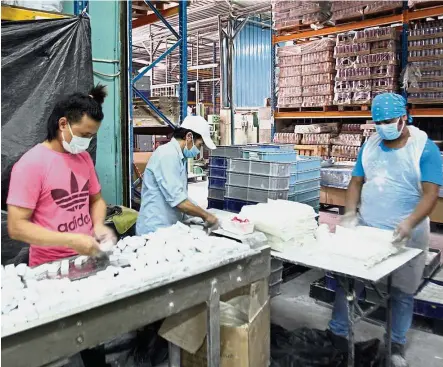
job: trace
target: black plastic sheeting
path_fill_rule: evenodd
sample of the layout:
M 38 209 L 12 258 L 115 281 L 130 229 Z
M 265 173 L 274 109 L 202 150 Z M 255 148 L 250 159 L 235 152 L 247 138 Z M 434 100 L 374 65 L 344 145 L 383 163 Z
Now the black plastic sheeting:
M 334 347 L 330 331 L 324 331 L 313 329 L 303 328 L 292 331 L 288 331 L 278 326 L 271 325 L 271 367 L 347 367 L 347 355 Z M 355 367 L 381 367 L 385 365 L 384 360 L 384 354 L 381 348 L 379 339 L 373 339 L 368 341 L 355 344 Z
M 1 107 L 2 141 L 1 164 L 2 175 L 1 180 L 1 207 L 5 209 L 11 169 L 14 163 L 29 149 L 45 140 L 48 119 L 56 102 L 74 92 L 87 93 L 93 85 L 93 78 L 90 21 L 85 16 L 65 19 L 10 22 L 2 22 L 1 29 L 1 76 Z M 92 141 L 89 151 L 95 162 L 96 141 Z

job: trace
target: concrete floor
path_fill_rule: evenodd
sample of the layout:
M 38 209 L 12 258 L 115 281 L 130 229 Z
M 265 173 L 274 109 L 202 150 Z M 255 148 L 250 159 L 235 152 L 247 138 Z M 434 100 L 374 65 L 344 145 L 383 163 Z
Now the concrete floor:
M 311 270 L 289 282 L 282 285 L 282 294 L 272 299 L 271 308 L 271 317 L 272 323 L 277 324 L 289 330 L 291 330 L 303 327 L 316 328 L 322 330 L 326 329 L 331 315 L 331 310 L 324 306 L 316 303 L 313 299 L 309 297 L 309 288 L 311 283 L 323 276 L 321 271 Z M 410 367 L 420 367 L 426 365 L 426 367 L 443 367 L 443 337 L 418 330 L 411 329 L 408 335 L 408 342 L 407 357 Z M 356 325 L 356 340 L 361 341 L 376 338 L 383 340 L 384 332 L 382 328 L 373 324 L 364 321 Z
M 272 322 L 290 330 L 302 327 L 316 328 L 322 330 L 326 329 L 331 315 L 331 309 L 317 303 L 309 297 L 309 288 L 311 283 L 323 276 L 321 271 L 311 270 L 289 282 L 282 285 L 282 294 L 273 299 L 271 305 L 271 316 Z M 407 357 L 410 367 L 420 367 L 426 365 L 426 367 L 443 367 L 443 337 L 422 331 L 411 329 L 408 335 L 408 342 Z M 368 340 L 376 337 L 383 340 L 383 328 L 367 322 L 362 322 L 356 325 L 356 341 Z M 207 202 L 207 182 L 200 182 L 189 185 L 189 196 L 201 206 L 206 208 Z M 322 212 L 320 216 L 320 222 L 329 224 L 332 228 L 339 222 L 340 216 L 333 213 Z M 430 247 L 443 249 L 443 234 L 433 234 Z

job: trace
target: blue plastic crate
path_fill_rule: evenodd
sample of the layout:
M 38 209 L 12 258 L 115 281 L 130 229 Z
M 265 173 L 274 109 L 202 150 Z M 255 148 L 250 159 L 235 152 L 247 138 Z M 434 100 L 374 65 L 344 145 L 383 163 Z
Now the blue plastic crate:
M 225 188 L 226 180 L 225 178 L 211 177 L 210 175 L 208 179 L 209 181 L 209 188 L 223 189 Z
M 295 163 L 295 165 L 293 165 L 291 169 L 291 173 L 296 173 L 314 170 L 316 169 L 320 170 L 321 166 L 321 158 L 319 157 L 301 156 L 297 156 Z
M 226 179 L 227 177 L 227 173 L 226 168 L 222 168 L 209 166 L 209 176 L 211 177 L 218 178 L 222 178 Z
M 303 191 L 295 193 L 289 196 L 288 200 L 296 202 L 306 203 L 307 202 L 315 200 L 320 197 L 320 188 L 316 188 L 314 189 L 310 189 Z
M 223 157 L 212 156 L 210 157 L 209 158 L 209 166 L 214 167 L 222 168 L 226 168 L 227 166 L 228 159 Z
M 224 210 L 236 213 L 240 212 L 243 206 L 248 205 L 253 205 L 257 204 L 257 203 L 234 199 L 228 198 L 225 197 L 224 202 Z
M 311 180 L 295 182 L 294 184 L 289 186 L 289 196 L 293 195 L 300 192 L 311 189 L 320 189 L 320 179 L 313 179 L 315 180 Z
M 311 180 L 320 179 L 321 172 L 320 169 L 315 169 L 313 170 L 305 171 L 296 173 L 292 173 L 290 177 L 290 186 L 296 185 L 298 182 L 302 182 Z
M 443 304 L 436 303 L 422 300 L 416 300 L 418 299 L 414 300 L 414 314 L 421 315 L 430 318 L 443 320 Z
M 297 155 L 295 151 L 291 151 L 273 147 L 274 148 L 262 148 L 246 149 L 248 148 L 243 149 L 243 159 L 259 160 L 273 162 L 283 162 L 290 163 L 296 161 Z
M 225 193 L 225 189 L 211 188 L 209 188 L 208 191 L 208 199 L 223 200 L 224 200 Z
M 220 200 L 208 198 L 208 209 L 214 209 L 223 210 L 224 208 L 224 200 Z

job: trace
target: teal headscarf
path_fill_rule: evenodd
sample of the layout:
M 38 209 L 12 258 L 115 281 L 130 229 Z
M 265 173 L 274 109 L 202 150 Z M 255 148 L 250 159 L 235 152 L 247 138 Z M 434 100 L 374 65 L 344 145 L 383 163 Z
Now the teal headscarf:
M 388 120 L 392 119 L 406 115 L 408 116 L 408 123 L 412 125 L 413 118 L 407 113 L 406 106 L 407 102 L 405 98 L 399 94 L 391 93 L 385 93 L 378 95 L 373 99 L 372 104 L 371 110 L 372 116 L 374 122 Z

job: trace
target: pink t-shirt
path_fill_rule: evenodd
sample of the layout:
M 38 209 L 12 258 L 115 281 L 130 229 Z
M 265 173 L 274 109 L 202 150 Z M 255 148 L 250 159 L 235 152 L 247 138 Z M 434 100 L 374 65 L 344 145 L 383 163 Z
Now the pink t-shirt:
M 79 233 L 93 235 L 93 228 L 89 208 L 89 196 L 98 194 L 101 190 L 91 156 L 86 152 L 75 155 L 57 152 L 39 144 L 24 154 L 12 169 L 7 204 L 14 206 L 26 208 L 34 210 L 30 221 L 52 231 Z M 30 244 L 30 267 L 58 259 L 76 255 L 75 251 L 66 247 L 44 247 Z

